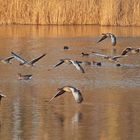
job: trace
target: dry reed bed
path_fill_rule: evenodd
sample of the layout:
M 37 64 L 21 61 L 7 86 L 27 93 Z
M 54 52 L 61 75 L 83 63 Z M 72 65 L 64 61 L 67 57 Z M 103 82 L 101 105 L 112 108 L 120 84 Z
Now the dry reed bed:
M 136 26 L 140 26 L 140 0 L 4 0 L 6 1 L 1 0 L 0 11 L 0 24 L 92 24 L 109 25 Z

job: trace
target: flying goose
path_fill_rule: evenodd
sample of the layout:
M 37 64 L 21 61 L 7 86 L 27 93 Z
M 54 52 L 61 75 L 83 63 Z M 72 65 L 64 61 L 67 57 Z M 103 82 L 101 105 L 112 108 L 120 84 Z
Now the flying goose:
M 71 92 L 73 94 L 74 98 L 77 103 L 81 103 L 83 100 L 82 94 L 81 94 L 80 90 L 74 87 L 70 86 L 65 86 L 63 87 L 58 89 L 57 93 L 51 98 L 49 102 L 50 102 L 55 98 L 65 93 L 66 92 Z
M 115 46 L 116 44 L 116 36 L 114 34 L 110 33 L 102 33 L 102 38 L 96 43 L 98 43 L 109 37 L 111 40 L 112 46 Z
M 46 55 L 47 54 L 42 54 L 42 55 L 30 61 L 28 61 L 24 59 L 20 56 L 13 52 L 10 53 L 14 56 L 14 58 L 20 62 L 20 65 L 32 66 L 36 65 L 34 64 Z
M 91 52 L 95 55 L 98 56 L 103 57 L 103 58 L 113 62 L 118 62 L 119 57 L 120 58 L 124 58 L 123 57 L 122 55 L 115 56 L 111 56 L 98 53 L 94 52 Z
M 52 67 L 55 68 L 64 63 L 69 64 L 73 64 L 76 68 L 78 70 L 82 72 L 83 73 L 85 73 L 84 69 L 82 67 L 79 63 L 78 61 L 74 61 L 70 59 L 60 59 L 60 62 L 58 63 L 54 66 Z
M 32 78 L 32 74 L 24 75 L 23 75 L 20 73 L 18 73 L 18 80 L 31 80 Z
M 9 56 L 11 57 L 2 58 L 0 61 L 6 64 L 11 64 L 11 60 L 15 57 L 13 56 Z
M 139 53 L 140 53 L 140 48 L 136 48 L 128 47 L 126 48 L 122 51 L 121 55 L 125 55 L 130 52 L 134 54 Z

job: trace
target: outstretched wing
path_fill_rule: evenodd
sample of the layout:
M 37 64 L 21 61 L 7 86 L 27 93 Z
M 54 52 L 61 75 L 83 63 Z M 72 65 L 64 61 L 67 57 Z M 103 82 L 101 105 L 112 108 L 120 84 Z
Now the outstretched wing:
M 47 54 L 44 54 L 30 61 L 28 64 L 34 64 L 35 63 L 45 56 Z
M 129 48 L 125 48 L 122 52 L 121 55 L 125 55 L 133 49 L 131 47 L 127 47 Z
M 48 101 L 50 102 L 55 98 L 63 94 L 65 91 L 61 89 L 62 90 L 60 90 Z
M 107 55 L 102 54 L 94 52 L 92 52 L 94 55 L 102 57 L 107 57 Z
M 10 63 L 10 61 L 15 57 L 13 56 L 9 56 L 11 57 L 7 57 L 2 60 L 4 62 Z
M 64 61 L 63 60 L 59 60 L 61 61 L 52 67 L 55 68 L 64 63 Z
M 23 64 L 27 63 L 29 62 L 25 60 L 21 57 L 20 56 L 13 52 L 10 53 L 14 56 L 15 59 L 19 61 Z
M 123 56 L 121 55 L 117 55 L 119 56 L 113 56 L 112 59 L 115 60 L 120 59 L 118 58 L 123 58 Z
M 74 66 L 75 66 L 78 71 L 79 69 L 82 73 L 86 73 L 85 72 L 83 68 L 78 62 L 79 61 L 76 61 L 70 60 Z
M 103 34 L 102 38 L 96 43 L 98 43 L 107 38 L 108 36 L 105 34 Z

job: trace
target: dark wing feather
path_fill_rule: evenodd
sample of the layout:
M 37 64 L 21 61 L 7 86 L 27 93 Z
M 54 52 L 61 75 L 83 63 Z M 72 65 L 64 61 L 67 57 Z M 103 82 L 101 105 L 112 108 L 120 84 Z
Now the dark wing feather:
M 55 98 L 63 94 L 65 91 L 61 89 L 62 90 L 60 90 L 48 101 L 50 102 Z
M 55 68 L 60 65 L 64 63 L 64 61 L 63 60 L 59 60 L 61 61 L 54 66 L 52 67 Z
M 35 63 L 45 56 L 47 54 L 44 54 L 30 61 L 28 64 L 34 64 Z
M 15 56 L 12 56 L 8 57 L 2 60 L 8 63 L 10 62 L 10 59 L 11 61 L 14 57 Z
M 125 55 L 132 50 L 131 48 L 127 48 L 123 50 L 121 54 L 121 55 Z
M 105 35 L 103 35 L 101 39 L 96 43 L 98 43 L 107 38 L 108 37 L 105 33 Z

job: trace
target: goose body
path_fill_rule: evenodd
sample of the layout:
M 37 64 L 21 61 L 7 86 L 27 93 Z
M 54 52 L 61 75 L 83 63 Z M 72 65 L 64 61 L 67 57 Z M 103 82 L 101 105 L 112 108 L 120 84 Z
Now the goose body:
M 98 43 L 106 39 L 106 38 L 110 38 L 111 40 L 112 46 L 115 46 L 117 41 L 116 40 L 116 36 L 114 34 L 110 33 L 102 33 L 102 38 L 96 43 Z
M 68 50 L 70 48 L 68 46 L 64 46 L 63 48 L 64 50 Z
M 49 102 L 53 100 L 55 98 L 65 93 L 66 92 L 71 92 L 74 98 L 77 103 L 81 103 L 83 100 L 82 94 L 81 94 L 80 90 L 74 87 L 70 86 L 65 86 L 59 89 L 58 90 L 56 94 L 51 98 Z
M 84 56 L 89 56 L 90 54 L 82 52 L 81 54 L 84 58 Z

